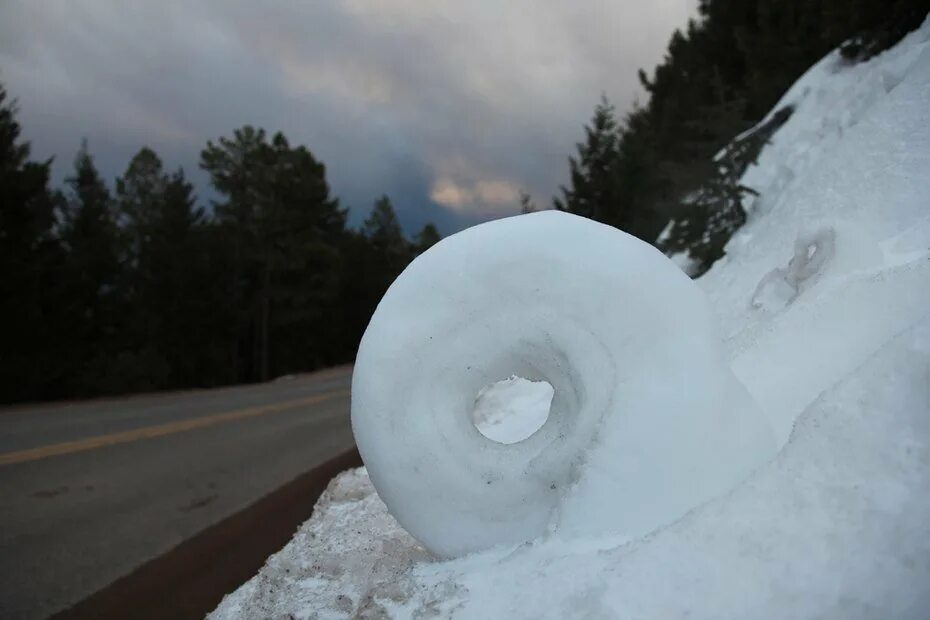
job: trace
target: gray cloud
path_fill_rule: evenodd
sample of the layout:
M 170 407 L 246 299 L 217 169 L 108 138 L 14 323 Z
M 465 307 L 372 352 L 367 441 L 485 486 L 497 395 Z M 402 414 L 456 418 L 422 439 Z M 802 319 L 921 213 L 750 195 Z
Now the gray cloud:
M 527 190 L 541 206 L 547 203 L 567 176 L 566 159 L 602 91 L 624 110 L 638 94 L 635 69 L 655 66 L 673 29 L 682 25 L 693 10 L 694 0 L 538 0 L 451 2 L 429 0 L 266 2 L 218 0 L 125 3 L 117 0 L 8 0 L 0 5 L 0 78 L 21 104 L 20 119 L 38 157 L 57 155 L 56 177 L 63 177 L 82 136 L 86 136 L 102 170 L 110 178 L 120 173 L 133 153 L 144 143 L 156 149 L 169 165 L 183 165 L 205 194 L 208 182 L 195 166 L 205 140 L 227 134 L 245 122 L 283 132 L 294 142 L 307 144 L 326 164 L 333 189 L 361 218 L 379 194 L 389 193 L 408 231 L 432 219 L 447 233 L 474 222 L 515 212 L 517 191 Z

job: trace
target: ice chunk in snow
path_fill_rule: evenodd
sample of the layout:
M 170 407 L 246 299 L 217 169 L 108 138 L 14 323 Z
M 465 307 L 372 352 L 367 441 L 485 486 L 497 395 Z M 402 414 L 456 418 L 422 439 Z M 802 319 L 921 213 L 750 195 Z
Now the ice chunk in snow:
M 549 211 L 508 218 L 476 226 L 443 240 L 414 261 L 391 286 L 378 307 L 359 347 L 352 385 L 352 423 L 357 443 L 376 489 L 399 522 L 432 551 L 447 556 L 533 539 L 552 527 L 565 536 L 616 533 L 638 536 L 677 518 L 701 502 L 723 492 L 773 455 L 776 447 L 767 421 L 728 368 L 705 300 L 698 287 L 658 250 L 616 229 L 562 212 Z M 469 418 L 479 388 L 513 375 L 548 382 L 554 390 L 549 417 L 538 431 L 516 444 L 502 445 L 479 434 Z

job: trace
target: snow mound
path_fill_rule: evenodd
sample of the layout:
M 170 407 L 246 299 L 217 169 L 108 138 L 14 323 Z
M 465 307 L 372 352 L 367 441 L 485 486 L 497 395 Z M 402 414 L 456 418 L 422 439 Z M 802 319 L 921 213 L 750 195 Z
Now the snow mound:
M 477 225 L 443 240 L 414 261 L 390 287 L 375 312 L 358 350 L 352 384 L 352 424 L 358 447 L 376 489 L 398 521 L 430 550 L 442 556 L 456 556 L 498 545 L 520 543 L 551 530 L 563 536 L 614 534 L 635 537 L 676 519 L 695 506 L 727 490 L 776 453 L 769 423 L 731 373 L 702 291 L 657 249 L 619 230 L 573 215 L 549 210 Z M 519 443 L 504 445 L 481 435 L 470 420 L 475 395 L 483 386 L 515 375 L 549 383 L 554 390 L 549 416 L 540 429 Z
M 724 258 L 699 280 L 726 341 L 726 358 L 771 422 L 782 448 L 776 457 L 727 494 L 703 504 L 670 525 L 637 539 L 601 535 L 570 539 L 550 534 L 529 543 L 493 549 L 454 560 L 437 560 L 399 528 L 360 470 L 341 475 L 333 488 L 351 483 L 357 495 L 345 500 L 328 494 L 296 537 L 253 580 L 225 599 L 213 618 L 272 617 L 289 614 L 299 618 L 397 617 L 514 618 L 887 618 L 924 620 L 930 607 L 930 242 L 930 22 L 895 47 L 865 63 L 850 65 L 832 53 L 801 78 L 775 109 L 792 103 L 797 109 L 741 180 L 760 194 L 749 207 L 748 223 L 729 241 Z M 311 568 L 316 557 L 337 568 L 322 575 Z M 325 541 L 307 534 L 325 531 Z

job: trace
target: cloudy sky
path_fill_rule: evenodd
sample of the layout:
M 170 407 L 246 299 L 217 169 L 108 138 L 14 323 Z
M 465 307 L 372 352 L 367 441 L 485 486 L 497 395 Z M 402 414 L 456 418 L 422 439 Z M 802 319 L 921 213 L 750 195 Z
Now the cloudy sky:
M 20 121 L 37 157 L 56 156 L 55 181 L 65 176 L 82 137 L 87 137 L 100 168 L 109 181 L 123 171 L 130 157 L 144 144 L 155 149 L 169 167 L 183 165 L 205 199 L 210 196 L 207 179 L 196 167 L 203 144 L 247 123 L 283 132 L 293 143 L 304 143 L 326 164 L 331 187 L 358 220 L 381 193 L 389 194 L 407 231 L 434 220 L 446 234 L 474 222 L 517 212 L 519 190 L 528 191 L 538 204 L 547 205 L 567 176 L 567 158 L 602 92 L 624 111 L 639 96 L 636 68 L 652 68 L 660 59 L 673 29 L 684 25 L 696 0 L 282 0 L 278 1 L 226 0 L 124 2 L 120 0 L 1 0 L 0 5 L 0 80 L 20 103 Z

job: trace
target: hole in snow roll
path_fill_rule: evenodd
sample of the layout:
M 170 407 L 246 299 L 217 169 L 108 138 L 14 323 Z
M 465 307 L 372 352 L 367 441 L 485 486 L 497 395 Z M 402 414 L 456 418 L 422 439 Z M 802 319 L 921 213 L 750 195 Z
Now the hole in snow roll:
M 553 388 L 547 381 L 533 381 L 514 375 L 509 378 L 486 385 L 478 392 L 471 414 L 472 423 L 483 436 L 496 442 L 504 444 L 513 444 L 528 438 L 538 431 L 548 419 L 554 392 Z

